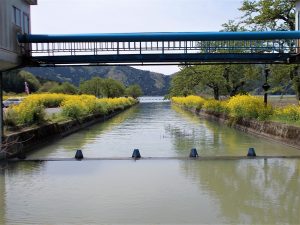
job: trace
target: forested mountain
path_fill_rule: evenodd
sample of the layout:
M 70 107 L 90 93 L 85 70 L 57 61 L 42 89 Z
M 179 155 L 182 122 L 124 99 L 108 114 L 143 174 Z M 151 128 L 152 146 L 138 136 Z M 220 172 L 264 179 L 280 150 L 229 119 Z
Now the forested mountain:
M 52 80 L 60 82 L 69 82 L 79 87 L 80 82 L 91 79 L 92 77 L 111 78 L 122 82 L 126 86 L 136 84 L 140 85 L 145 95 L 165 95 L 168 93 L 171 77 L 161 74 L 148 71 L 145 71 L 126 66 L 94 66 L 90 67 L 86 66 L 71 66 L 67 67 L 58 67 L 36 68 L 23 68 L 27 71 L 38 77 L 49 80 Z

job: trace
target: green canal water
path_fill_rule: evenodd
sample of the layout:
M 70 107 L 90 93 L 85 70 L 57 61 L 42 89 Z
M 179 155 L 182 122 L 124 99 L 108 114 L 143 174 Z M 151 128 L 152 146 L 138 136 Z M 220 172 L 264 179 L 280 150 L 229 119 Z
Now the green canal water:
M 0 224 L 162 224 L 300 224 L 300 159 L 259 159 L 257 160 L 210 161 L 176 160 L 131 160 L 40 162 L 25 162 L 0 165 Z M 138 147 L 144 157 L 175 157 L 187 156 L 191 148 L 195 147 L 202 156 L 245 156 L 249 147 L 254 147 L 258 155 L 300 155 L 300 151 L 271 141 L 245 134 L 221 125 L 198 118 L 192 114 L 171 106 L 169 102 L 145 102 L 124 112 L 107 122 L 94 126 L 53 143 L 32 153 L 28 158 L 64 158 L 73 157 L 76 149 L 82 149 L 85 157 L 130 157 L 133 149 Z

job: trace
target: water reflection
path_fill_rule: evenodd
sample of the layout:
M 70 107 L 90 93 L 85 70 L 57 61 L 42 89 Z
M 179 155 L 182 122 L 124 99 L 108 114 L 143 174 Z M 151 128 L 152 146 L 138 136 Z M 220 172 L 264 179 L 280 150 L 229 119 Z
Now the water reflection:
M 12 164 L 5 170 L 6 180 L 0 175 L 0 185 L 3 189 L 0 193 L 0 214 L 3 224 L 135 224 L 299 224 L 300 198 L 299 190 L 300 186 L 300 160 L 273 160 L 210 161 L 176 161 L 112 161 L 70 162 L 24 163 Z
M 29 158 L 37 158 L 42 157 L 40 158 L 63 157 L 74 157 L 76 149 L 82 149 L 86 147 L 84 146 L 94 145 L 101 136 L 112 131 L 116 127 L 120 126 L 125 120 L 129 119 L 129 120 L 137 114 L 138 114 L 140 110 L 137 106 L 133 106 L 133 107 L 112 118 L 108 121 L 94 125 L 83 130 L 81 132 L 75 133 L 40 149 L 38 149 L 34 152 L 29 155 Z
M 235 162 L 229 161 L 225 162 L 219 161 L 207 161 L 199 163 L 192 163 L 185 161 L 181 165 L 185 175 L 189 177 L 196 182 L 201 190 L 205 190 L 208 195 L 215 200 L 222 213 L 222 223 L 237 224 L 235 223 L 260 224 L 300 224 L 300 219 L 299 215 L 300 209 L 300 195 L 299 191 L 300 185 L 299 172 L 300 164 L 299 160 L 273 160 L 260 160 L 254 161 L 250 160 L 236 161 Z
M 205 156 L 230 155 L 237 155 L 242 156 L 246 155 L 249 147 L 254 147 L 258 155 L 300 155 L 300 150 L 278 143 L 267 140 L 266 139 L 247 134 L 218 123 L 202 119 L 195 115 L 176 106 L 172 106 L 172 109 L 184 119 L 188 122 L 186 124 L 182 123 L 178 125 L 174 125 L 165 129 L 171 135 L 175 150 L 180 152 L 182 148 L 188 148 L 190 149 L 195 147 L 199 150 L 201 155 Z

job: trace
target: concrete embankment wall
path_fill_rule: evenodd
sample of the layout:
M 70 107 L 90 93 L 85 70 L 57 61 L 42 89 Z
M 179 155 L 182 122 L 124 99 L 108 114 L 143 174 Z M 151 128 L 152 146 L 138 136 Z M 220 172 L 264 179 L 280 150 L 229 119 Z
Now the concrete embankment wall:
M 217 114 L 208 112 L 201 110 L 200 111 L 193 109 L 194 110 L 189 110 L 203 118 L 220 122 L 234 128 L 244 132 L 269 139 L 275 141 L 283 143 L 296 148 L 300 150 L 300 127 L 269 121 L 260 121 L 252 119 L 236 119 L 232 118 L 227 115 L 223 114 Z
M 101 115 L 92 115 L 82 118 L 79 120 L 71 120 L 66 122 L 46 124 L 38 127 L 20 131 L 9 135 L 5 137 L 2 150 L 0 153 L 0 160 L 17 156 L 17 155 L 25 153 L 35 149 L 53 141 L 71 134 L 94 124 L 105 121 L 111 118 L 124 111 L 125 110 L 117 110 L 105 116 Z M 125 109 L 130 108 L 129 106 Z

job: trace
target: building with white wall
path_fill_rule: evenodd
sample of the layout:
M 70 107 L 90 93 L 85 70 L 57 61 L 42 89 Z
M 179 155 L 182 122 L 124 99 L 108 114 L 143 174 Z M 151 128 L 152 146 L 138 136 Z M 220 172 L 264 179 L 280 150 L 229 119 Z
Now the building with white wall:
M 8 70 L 17 66 L 21 63 L 20 55 L 21 51 L 17 41 L 17 35 L 19 34 L 30 33 L 30 5 L 37 5 L 37 0 L 0 0 L 0 71 Z

